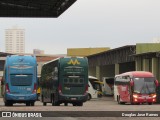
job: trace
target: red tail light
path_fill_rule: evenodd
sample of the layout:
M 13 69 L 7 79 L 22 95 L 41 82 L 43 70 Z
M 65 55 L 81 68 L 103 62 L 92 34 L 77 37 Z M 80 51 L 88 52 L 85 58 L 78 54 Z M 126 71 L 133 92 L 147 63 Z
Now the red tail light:
M 32 92 L 32 93 L 36 93 L 37 89 L 37 86 L 35 82 L 34 84 L 34 88 Z
M 62 86 L 60 84 L 58 88 L 59 93 L 62 93 Z
M 88 85 L 86 85 L 84 94 L 86 94 L 88 91 Z
M 155 80 L 155 84 L 157 88 L 159 85 L 158 80 Z
M 7 82 L 6 87 L 7 88 L 5 88 L 7 93 L 10 93 L 9 86 Z

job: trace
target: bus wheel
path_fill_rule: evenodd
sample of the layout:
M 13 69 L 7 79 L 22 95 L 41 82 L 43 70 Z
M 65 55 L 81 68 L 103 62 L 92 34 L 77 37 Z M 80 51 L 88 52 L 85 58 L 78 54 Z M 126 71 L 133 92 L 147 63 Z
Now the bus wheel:
M 26 102 L 26 106 L 30 106 L 30 102 Z
M 73 103 L 73 106 L 76 106 L 76 103 Z
M 9 106 L 9 102 L 7 100 L 4 104 L 5 106 Z
M 88 95 L 88 100 L 92 99 L 91 98 L 91 95 L 89 93 Z
M 117 96 L 117 101 L 119 105 L 120 103 L 120 96 Z
M 5 104 L 5 106 L 13 106 L 13 103 L 8 101 L 6 101 Z
M 46 106 L 48 104 L 45 102 L 43 102 L 43 106 Z
M 125 104 L 125 102 L 120 102 L 120 96 L 116 99 L 118 99 L 117 102 L 118 100 L 118 104 Z
M 31 102 L 30 105 L 33 106 L 35 105 L 35 102 Z
M 58 102 L 53 99 L 52 102 L 52 106 L 60 106 L 59 102 Z
M 4 106 L 8 106 L 8 102 L 3 103 L 6 105 Z
M 13 106 L 13 103 L 10 103 L 9 106 Z
M 68 106 L 68 103 L 64 103 L 65 106 Z
M 152 105 L 152 102 L 147 103 L 150 105 Z
M 55 102 L 54 104 L 55 106 L 59 106 L 61 105 L 57 102 Z
M 78 104 L 77 102 L 77 106 L 83 106 L 83 102 L 79 102 Z

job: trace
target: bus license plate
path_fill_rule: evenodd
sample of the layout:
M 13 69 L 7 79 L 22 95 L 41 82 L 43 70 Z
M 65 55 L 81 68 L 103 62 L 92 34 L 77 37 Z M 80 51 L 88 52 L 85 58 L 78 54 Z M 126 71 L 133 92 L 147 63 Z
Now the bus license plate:
M 77 100 L 77 98 L 71 98 L 71 100 Z
M 19 97 L 20 100 L 23 100 L 25 98 L 23 97 Z

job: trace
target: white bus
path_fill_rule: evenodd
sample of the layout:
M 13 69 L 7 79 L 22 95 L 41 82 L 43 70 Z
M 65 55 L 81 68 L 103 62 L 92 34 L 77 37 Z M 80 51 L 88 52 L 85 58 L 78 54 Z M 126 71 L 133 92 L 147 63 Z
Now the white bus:
M 113 95 L 114 93 L 114 77 L 104 77 L 102 78 L 103 80 L 103 84 L 104 82 L 102 89 L 104 95 Z
M 93 99 L 95 99 L 101 96 L 102 96 L 102 90 L 101 86 L 102 82 L 99 81 L 98 78 L 91 76 L 89 76 L 88 90 L 88 100 Z

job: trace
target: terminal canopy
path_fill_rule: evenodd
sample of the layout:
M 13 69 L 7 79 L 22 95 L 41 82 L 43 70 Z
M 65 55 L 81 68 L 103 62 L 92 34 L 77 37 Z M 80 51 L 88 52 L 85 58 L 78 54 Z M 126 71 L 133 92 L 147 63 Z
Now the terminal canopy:
M 59 16 L 69 8 L 76 0 L 0 0 L 0 17 L 57 17 Z

